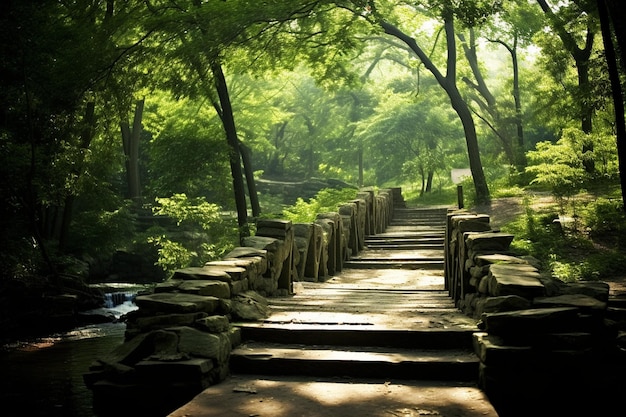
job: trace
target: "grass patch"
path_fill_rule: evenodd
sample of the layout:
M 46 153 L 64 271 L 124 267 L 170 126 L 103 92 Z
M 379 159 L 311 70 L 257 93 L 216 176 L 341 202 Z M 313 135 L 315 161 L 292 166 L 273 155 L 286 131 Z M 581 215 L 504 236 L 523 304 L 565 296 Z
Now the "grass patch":
M 426 206 L 457 206 L 457 191 L 456 186 L 453 185 L 448 187 L 443 187 L 435 191 L 421 195 L 419 189 L 411 189 L 411 187 L 402 188 L 403 197 L 408 205 L 413 207 Z

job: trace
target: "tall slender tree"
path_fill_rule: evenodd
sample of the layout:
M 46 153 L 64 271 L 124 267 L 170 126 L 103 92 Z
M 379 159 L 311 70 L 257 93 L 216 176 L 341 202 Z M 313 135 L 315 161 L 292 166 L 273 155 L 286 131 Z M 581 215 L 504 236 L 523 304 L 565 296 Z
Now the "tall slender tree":
M 598 11 L 605 50 L 605 54 L 611 82 L 612 93 L 615 116 L 615 128 L 622 197 L 623 204 L 623 208 L 626 212 L 626 120 L 624 112 L 624 94 L 621 83 L 620 76 L 626 74 L 626 50 L 622 48 L 626 47 L 626 33 L 623 18 L 624 11 L 619 7 L 615 1 L 607 0 L 597 0 Z M 622 51 L 618 56 L 617 51 Z
M 594 47 L 594 40 L 599 28 L 595 13 L 590 13 L 593 2 L 589 0 L 582 0 L 567 2 L 562 8 L 561 12 L 565 17 L 555 12 L 546 0 L 536 0 L 546 15 L 551 26 L 562 42 L 564 47 L 574 60 L 578 77 L 576 100 L 579 105 L 579 115 L 582 131 L 587 134 L 593 132 L 593 122 L 594 106 L 591 93 L 590 69 L 591 57 Z M 577 31 L 568 30 L 568 26 L 575 20 L 581 20 L 584 27 L 582 40 L 577 37 Z M 585 168 L 590 173 L 594 172 L 593 160 L 585 159 Z M 587 141 L 583 147 L 583 153 L 593 151 L 593 143 Z
M 490 194 L 484 173 L 479 150 L 476 128 L 470 109 L 460 92 L 457 85 L 457 66 L 455 20 L 455 14 L 463 10 L 469 3 L 460 1 L 461 5 L 457 10 L 448 2 L 434 2 L 430 5 L 438 10 L 438 14 L 444 23 L 447 53 L 446 70 L 445 75 L 415 39 L 387 20 L 382 10 L 378 10 L 373 1 L 366 6 L 366 17 L 383 29 L 385 33 L 399 39 L 409 47 L 431 73 L 450 98 L 451 104 L 462 123 L 464 130 L 470 166 L 476 194 L 476 203 L 480 205 L 490 203 Z M 476 19 L 482 12 L 475 10 L 466 17 Z

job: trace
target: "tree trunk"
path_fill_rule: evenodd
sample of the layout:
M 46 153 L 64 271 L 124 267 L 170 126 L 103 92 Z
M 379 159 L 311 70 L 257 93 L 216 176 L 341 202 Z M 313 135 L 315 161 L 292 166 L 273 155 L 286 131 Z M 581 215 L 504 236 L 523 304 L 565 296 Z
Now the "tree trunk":
M 244 170 L 253 217 L 259 217 L 261 213 L 261 210 L 258 197 L 254 175 L 251 162 L 250 153 L 250 149 L 246 146 L 243 143 L 239 142 L 239 147 L 243 164 Z
M 601 24 L 602 35 L 605 48 L 605 54 L 611 82 L 615 116 L 615 122 L 618 158 L 620 177 L 623 208 L 626 212 L 626 122 L 624 114 L 624 108 L 623 93 L 621 87 L 618 63 L 619 58 L 615 54 L 615 48 L 613 44 L 610 16 L 608 12 L 606 0 L 597 0 L 598 8 Z
M 432 186 L 434 174 L 435 173 L 431 170 L 428 171 L 426 186 L 425 191 L 427 193 L 431 193 L 432 191 Z
M 307 178 L 310 178 L 314 176 L 316 172 L 314 160 L 315 159 L 314 146 L 312 142 L 308 145 L 307 154 Z
M 609 20 L 616 38 L 617 45 L 616 49 L 620 52 L 617 58 L 618 67 L 621 68 L 622 73 L 626 73 L 626 18 L 626 12 L 623 7 L 623 0 L 603 0 L 606 6 L 608 11 Z
M 591 85 L 589 79 L 589 62 L 593 46 L 593 41 L 595 33 L 595 29 L 592 24 L 590 15 L 588 18 L 586 33 L 586 39 L 584 48 L 580 48 L 572 34 L 568 32 L 565 26 L 566 22 L 561 21 L 553 12 L 545 0 L 536 0 L 551 22 L 552 26 L 563 43 L 564 47 L 570 54 L 575 61 L 578 77 L 578 97 L 574 97 L 580 104 L 579 110 L 580 114 L 581 130 L 588 134 L 592 132 L 593 128 L 592 122 L 593 110 L 593 104 L 590 99 Z M 583 164 L 587 172 L 592 173 L 596 170 L 592 159 L 583 159 Z M 582 152 L 593 151 L 593 143 L 587 143 L 583 145 Z
M 455 110 L 461 121 L 464 129 L 469 161 L 476 193 L 476 205 L 490 204 L 490 197 L 480 157 L 475 126 L 469 107 L 462 97 L 456 85 L 456 46 L 453 21 L 450 17 L 445 23 L 448 54 L 447 75 L 444 77 L 427 55 L 419 46 L 415 40 L 401 31 L 396 27 L 385 21 L 381 21 L 380 24 L 387 34 L 394 36 L 407 44 L 412 51 L 416 54 L 425 66 L 435 77 L 440 85 L 447 93 Z
M 61 224 L 60 228 L 58 241 L 60 250 L 63 251 L 67 243 L 73 211 L 73 206 L 75 198 L 75 195 L 72 191 L 65 199 Z M 94 114 L 95 114 L 95 102 L 89 102 L 86 107 L 85 114 L 83 121 L 83 129 L 81 133 L 80 149 L 86 151 L 88 149 L 93 137 L 93 129 L 95 122 Z M 75 166 L 74 175 L 78 178 L 83 172 L 83 159 L 76 161 Z M 80 153 L 84 156 L 85 152 Z
M 132 131 L 127 121 L 121 121 L 120 126 L 122 135 L 124 150 L 126 157 L 126 163 L 128 186 L 128 195 L 131 200 L 138 200 L 141 195 L 140 186 L 139 163 L 139 145 L 142 128 L 142 118 L 145 99 L 136 102 Z
M 519 83 L 519 65 L 517 53 L 517 38 L 516 36 L 514 47 L 509 50 L 512 58 L 513 74 L 513 93 L 515 105 L 515 121 L 517 129 L 517 137 L 516 162 L 521 173 L 522 168 L 526 167 L 527 163 L 525 152 L 525 143 L 522 116 L 522 112 L 521 97 Z
M 238 223 L 240 234 L 240 240 L 249 235 L 247 212 L 247 207 L 241 162 L 238 137 L 228 90 L 225 77 L 221 65 L 217 62 L 212 62 L 211 69 L 214 77 L 215 87 L 218 94 L 221 109 L 220 116 L 229 146 L 229 156 L 237 214 Z
M 508 126 L 510 122 L 503 118 L 498 108 L 497 101 L 489 89 L 482 74 L 477 58 L 475 37 L 473 29 L 469 29 L 470 39 L 468 43 L 462 33 L 458 35 L 462 43 L 464 53 L 476 81 L 476 85 L 464 76 L 463 79 L 468 86 L 477 92 L 480 97 L 476 96 L 472 97 L 484 112 L 489 115 L 491 122 L 483 116 L 478 115 L 489 127 L 500 141 L 510 164 L 517 166 L 520 171 L 526 166 L 524 153 L 520 95 L 519 88 L 519 71 L 516 51 L 517 43 L 517 37 L 515 37 L 513 47 L 500 40 L 492 41 L 503 46 L 510 54 L 512 58 L 513 80 L 513 93 L 515 105 L 515 122 L 517 130 L 517 144 L 508 132 Z
M 279 150 L 280 146 L 284 143 L 285 139 L 285 133 L 288 122 L 284 122 L 279 126 L 274 139 L 274 151 L 273 151 L 266 167 L 265 172 L 269 177 L 279 177 L 283 175 L 284 171 L 279 155 Z
M 476 131 L 470 110 L 457 89 L 455 88 L 448 92 L 452 105 L 460 118 L 464 129 L 470 167 L 472 174 L 476 195 L 476 204 L 483 205 L 490 203 L 490 197 L 480 158 Z
M 363 156 L 363 148 L 362 144 L 359 144 L 358 149 L 358 181 L 359 187 L 363 187 L 364 183 L 364 177 Z

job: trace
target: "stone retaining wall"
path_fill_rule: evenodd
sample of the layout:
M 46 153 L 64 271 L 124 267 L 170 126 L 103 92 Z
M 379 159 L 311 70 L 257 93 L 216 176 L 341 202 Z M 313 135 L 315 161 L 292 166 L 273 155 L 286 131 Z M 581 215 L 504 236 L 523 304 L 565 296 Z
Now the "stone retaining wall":
M 481 331 L 474 335 L 474 349 L 480 360 L 479 384 L 497 407 L 506 411 L 506 415 L 568 415 L 564 414 L 539 414 L 538 403 L 545 412 L 545 404 L 562 413 L 572 412 L 578 416 L 602 405 L 603 399 L 624 381 L 626 371 L 623 341 L 626 324 L 626 315 L 620 309 L 609 307 L 609 285 L 601 281 L 564 283 L 546 274 L 535 259 L 517 256 L 509 248 L 515 236 L 491 229 L 489 216 L 465 211 L 450 211 L 447 218 L 445 257 L 446 287 L 459 308 L 468 315 L 478 320 Z
M 295 223 L 281 219 L 262 219 L 257 222 L 256 235 L 245 238 L 242 246 L 236 248 L 219 261 L 209 262 L 201 267 L 191 267 L 177 270 L 170 279 L 157 285 L 152 293 L 137 295 L 136 300 L 137 310 L 128 314 L 125 342 L 108 355 L 95 361 L 83 379 L 94 394 L 94 407 L 104 412 L 115 410 L 122 403 L 128 412 L 128 404 L 142 403 L 141 410 L 150 413 L 149 406 L 156 412 L 177 407 L 207 387 L 223 380 L 229 373 L 229 358 L 231 350 L 241 342 L 239 330 L 230 324 L 234 321 L 259 320 L 269 315 L 266 297 L 293 295 L 293 281 L 323 281 L 342 270 L 344 262 L 363 249 L 366 234 L 384 231 L 390 222 L 394 206 L 403 204 L 400 188 L 375 192 L 370 189 L 361 190 L 355 199 L 340 205 L 337 212 L 319 213 L 313 223 Z

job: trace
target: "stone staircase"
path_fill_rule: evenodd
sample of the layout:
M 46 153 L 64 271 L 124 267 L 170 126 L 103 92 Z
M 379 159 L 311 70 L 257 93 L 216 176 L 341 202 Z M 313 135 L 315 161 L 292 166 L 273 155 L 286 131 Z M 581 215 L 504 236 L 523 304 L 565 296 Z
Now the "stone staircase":
M 431 208 L 425 209 L 415 209 L 402 208 L 394 210 L 394 217 L 385 232 L 365 237 L 365 242 L 367 249 L 345 263 L 346 268 L 361 269 L 387 269 L 391 268 L 414 269 L 443 270 L 444 257 L 443 252 L 445 233 L 446 209 Z
M 393 221 L 384 233 L 366 237 L 364 250 L 344 264 L 343 272 L 324 282 L 296 282 L 296 295 L 269 299 L 272 314 L 265 321 L 249 323 L 235 323 L 241 330 L 242 344 L 231 353 L 230 366 L 234 374 L 299 375 L 326 377 L 339 376 L 344 377 L 409 379 L 470 382 L 477 380 L 479 362 L 472 349 L 472 334 L 477 330 L 475 322 L 458 311 L 444 289 L 443 266 L 443 245 L 446 208 L 417 209 L 400 208 L 395 210 Z
M 533 292 L 527 301 L 529 307 L 510 309 L 483 316 L 480 331 L 474 314 L 459 311 L 450 295 L 466 301 L 468 295 L 487 297 L 477 283 L 451 280 L 470 257 L 463 249 L 451 254 L 448 244 L 446 268 L 448 272 L 444 278 L 444 248 L 445 224 L 450 220 L 446 209 L 412 209 L 395 205 L 393 218 L 383 232 L 365 237 L 362 250 L 345 262 L 339 273 L 316 282 L 295 282 L 294 295 L 269 297 L 271 314 L 265 319 L 253 322 L 232 322 L 239 340 L 227 360 L 231 374 L 227 380 L 204 391 L 192 401 L 169 416 L 209 415 L 230 416 L 253 415 L 279 417 L 296 415 L 309 417 L 458 415 L 466 417 L 491 416 L 622 415 L 613 411 L 622 408 L 623 379 L 613 378 L 612 373 L 623 375 L 623 359 L 603 358 L 598 362 L 585 359 L 588 345 L 584 343 L 578 351 L 574 342 L 612 337 L 603 326 L 612 326 L 610 321 L 588 320 L 597 316 L 581 305 L 581 312 L 573 308 L 531 308 L 531 300 L 539 307 L 542 298 Z M 481 215 L 463 213 L 458 215 L 463 226 L 463 231 L 477 231 L 462 242 L 465 248 L 482 253 L 471 257 L 475 262 L 492 255 L 499 259 L 508 255 L 500 253 L 513 237 L 490 231 L 489 224 L 475 219 Z M 531 290 L 538 291 L 536 282 L 530 283 L 522 273 L 512 282 L 508 265 L 491 265 L 487 281 L 490 301 L 506 302 L 511 298 L 490 290 L 510 289 L 512 285 L 523 294 Z M 571 315 L 571 322 L 556 314 L 564 311 Z M 586 327 L 595 323 L 601 329 L 599 334 Z M 545 319 L 546 309 L 554 312 L 554 320 Z M 612 302 L 609 313 L 618 314 Z
M 168 417 L 179 417 L 193 415 L 230 417 L 246 415 L 279 417 L 412 416 L 430 415 L 476 417 L 497 417 L 498 413 L 477 385 L 479 361 L 472 348 L 472 336 L 477 330 L 476 322 L 459 311 L 444 288 L 443 263 L 444 254 L 443 243 L 447 209 L 409 209 L 396 205 L 393 220 L 383 233 L 365 237 L 363 250 L 344 263 L 340 272 L 320 282 L 294 282 L 294 295 L 268 298 L 271 314 L 263 321 L 231 323 L 240 330 L 241 342 L 231 353 L 229 364 L 231 375 L 224 381 L 207 389 Z

